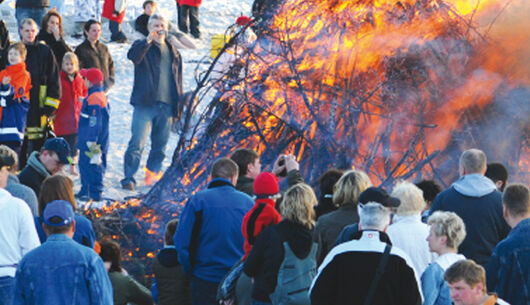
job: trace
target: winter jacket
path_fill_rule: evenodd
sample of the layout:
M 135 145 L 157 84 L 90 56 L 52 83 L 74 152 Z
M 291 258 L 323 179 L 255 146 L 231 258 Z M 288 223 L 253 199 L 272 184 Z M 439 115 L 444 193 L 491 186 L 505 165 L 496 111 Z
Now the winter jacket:
M 22 142 L 24 135 L 24 130 L 26 126 L 26 119 L 29 107 L 29 96 L 31 85 L 30 75 L 26 70 L 26 64 L 23 62 L 18 64 L 7 66 L 5 70 L 0 71 L 0 142 Z M 1 82 L 4 77 L 11 77 L 10 83 L 4 86 Z
M 50 174 L 45 167 L 39 160 L 39 152 L 35 151 L 31 153 L 31 154 L 27 162 L 27 165 L 23 168 L 18 177 L 21 183 L 31 188 L 35 193 L 38 198 L 40 191 L 41 185 L 45 178 L 51 175 Z
M 76 224 L 73 240 L 80 244 L 88 247 L 94 249 L 96 238 L 92 223 L 89 219 L 82 215 L 75 214 L 74 217 Z M 44 230 L 43 225 L 43 218 L 35 215 L 34 220 L 35 226 L 41 243 L 44 243 L 48 237 Z
M 265 228 L 258 237 L 244 264 L 244 271 L 247 276 L 254 278 L 254 282 L 252 292 L 252 298 L 262 302 L 270 302 L 269 295 L 274 291 L 276 287 L 279 270 L 284 258 L 284 251 L 283 242 L 287 242 L 291 249 L 298 258 L 305 258 L 311 250 L 313 244 L 311 231 L 305 227 L 289 220 L 283 220 L 278 224 Z
M 60 70 L 62 67 L 62 62 L 65 52 L 71 52 L 72 50 L 66 43 L 63 37 L 60 37 L 58 41 L 53 34 L 48 32 L 42 29 L 37 36 L 36 41 L 44 41 L 52 50 Z
M 191 301 L 190 282 L 188 278 L 184 273 L 182 267 L 178 261 L 178 255 L 174 246 L 165 246 L 153 260 L 152 267 L 155 276 L 157 295 L 157 305 L 171 305 L 175 304 L 186 305 L 191 305 Z
M 155 105 L 157 101 L 156 99 L 160 73 L 160 68 L 161 54 L 160 49 L 155 42 L 148 43 L 146 39 L 141 39 L 135 41 L 129 50 L 127 56 L 134 64 L 134 83 L 130 101 L 132 105 L 139 105 L 148 106 Z M 182 94 L 182 62 L 180 53 L 166 40 L 166 45 L 169 49 L 172 57 L 172 64 L 171 68 L 172 72 L 171 87 L 171 95 L 173 98 L 172 105 L 174 118 L 178 116 L 180 98 Z
M 466 259 L 463 255 L 454 253 L 447 253 L 440 256 L 432 263 L 427 267 L 421 276 L 421 282 L 424 299 L 423 305 L 452 305 L 449 288 L 444 279 L 444 273 L 451 265 L 460 260 Z
M 500 242 L 495 248 L 489 262 L 487 270 L 487 281 L 488 291 L 496 292 L 498 295 L 511 304 L 530 304 L 530 218 L 523 220 L 512 229 L 507 238 Z
M 316 218 L 317 220 L 322 216 L 329 213 L 334 211 L 338 208 L 333 204 L 332 199 L 332 194 L 321 194 L 320 200 L 315 208 Z
M 135 30 L 141 33 L 145 36 L 148 36 L 149 34 L 147 27 L 150 16 L 149 16 L 145 14 L 141 14 L 135 21 Z
M 438 210 L 455 212 L 464 222 L 466 229 L 466 236 L 459 248 L 459 252 L 469 259 L 472 259 L 485 268 L 494 248 L 500 241 L 506 237 L 510 229 L 503 217 L 501 197 L 501 193 L 497 191 L 494 183 L 488 178 L 482 175 L 476 174 L 470 174 L 462 177 L 458 180 L 449 188 L 439 193 L 433 202 L 431 209 L 431 214 Z
M 78 98 L 87 96 L 87 90 L 83 78 L 77 72 L 72 82 L 69 76 L 62 70 L 60 74 L 61 79 L 62 95 L 59 107 L 56 111 L 56 115 L 54 123 L 54 130 L 57 136 L 77 134 L 78 130 L 79 119 L 82 103 Z
M 102 17 L 106 18 L 110 20 L 119 23 L 120 25 L 123 21 L 126 10 L 126 1 L 124 0 L 105 0 L 103 6 Z
M 26 63 L 27 69 L 31 76 L 30 104 L 27 117 L 26 134 L 29 140 L 42 139 L 45 134 L 46 119 L 58 108 L 61 96 L 59 69 L 52 51 L 48 46 L 42 43 L 36 42 L 32 44 L 26 44 L 27 52 Z
M 319 268 L 318 273 L 313 282 L 310 292 L 312 305 L 345 304 L 363 304 L 386 246 L 388 238 L 384 232 L 366 230 L 361 233 L 361 238 L 341 244 L 330 251 Z M 422 301 L 419 279 L 415 273 L 410 260 L 406 254 L 397 247 L 391 247 L 390 255 L 383 274 L 379 282 L 378 287 L 371 303 L 373 305 L 420 305 Z
M 201 5 L 202 1 L 203 0 L 177 0 L 178 4 L 182 6 L 182 5 L 186 5 L 195 7 L 199 7 Z
M 133 303 L 139 305 L 148 305 L 153 304 L 150 291 L 147 288 L 140 284 L 129 275 L 124 274 L 120 272 L 109 272 L 109 276 L 111 284 L 112 284 L 114 305 L 125 305 L 129 303 Z
M 345 226 L 359 221 L 359 218 L 356 206 L 347 203 L 336 210 L 320 217 L 317 222 L 314 232 L 314 241 L 318 243 L 317 262 L 320 266 L 324 258 L 334 245 L 337 238 Z
M 78 134 L 78 149 L 82 152 L 88 151 L 87 141 L 94 142 L 99 145 L 102 152 L 106 154 L 108 150 L 109 140 L 109 112 L 108 101 L 102 87 L 95 86 L 88 89 L 88 96 L 84 99 L 80 115 Z
M 178 259 L 187 274 L 209 282 L 220 282 L 224 276 L 236 262 L 240 260 L 244 253 L 243 248 L 244 240 L 241 230 L 244 215 L 253 207 L 253 201 L 249 196 L 236 190 L 229 180 L 222 178 L 214 178 L 208 185 L 208 189 L 198 192 L 190 197 L 183 210 L 180 219 L 174 238 L 175 247 L 178 253 Z
M 10 173 L 8 177 L 7 184 L 5 188 L 12 196 L 23 200 L 29 207 L 34 217 L 38 214 L 38 201 L 34 191 L 26 185 L 21 184 L 17 176 Z
M 88 40 L 86 40 L 78 46 L 75 50 L 76 55 L 78 56 L 80 69 L 91 68 L 97 68 L 101 70 L 104 76 L 104 89 L 106 93 L 113 85 L 115 81 L 114 63 L 106 45 L 99 41 L 97 41 L 95 45 L 95 49 L 93 48 Z
M 25 8 L 48 8 L 50 4 L 49 0 L 17 0 L 16 3 L 16 8 L 20 8 L 18 7 Z
M 252 247 L 257 237 L 263 230 L 265 228 L 271 225 L 275 225 L 281 221 L 281 216 L 275 208 L 276 201 L 268 198 L 260 198 L 255 201 L 254 207 L 245 215 L 243 220 L 242 231 L 245 241 L 244 245 L 245 257 L 246 258 Z
M 0 20 L 0 70 L 4 69 L 7 63 L 7 48 L 9 47 L 10 43 L 9 37 L 9 33 L 5 23 L 4 20 Z

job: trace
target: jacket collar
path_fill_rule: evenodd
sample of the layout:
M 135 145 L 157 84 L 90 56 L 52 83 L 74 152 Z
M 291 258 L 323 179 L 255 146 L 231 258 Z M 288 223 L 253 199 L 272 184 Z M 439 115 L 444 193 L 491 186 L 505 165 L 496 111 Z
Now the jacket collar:
M 88 95 L 89 95 L 95 92 L 104 92 L 104 90 L 102 86 L 92 86 L 92 87 L 88 89 Z
M 26 70 L 26 64 L 23 60 L 22 62 L 14 65 L 10 65 L 6 66 L 5 70 L 11 75 L 15 73 L 18 73 Z
M 528 230 L 530 231 L 530 218 L 528 218 L 521 221 L 511 230 L 510 235 L 513 234 L 517 234 L 521 231 Z
M 31 153 L 30 157 L 27 162 L 28 166 L 30 166 L 35 170 L 41 175 L 45 177 L 47 177 L 51 175 L 45 167 L 41 162 L 38 157 L 39 157 L 39 152 L 35 151 Z
M 233 184 L 227 179 L 223 178 L 214 178 L 208 185 L 208 189 L 225 186 L 229 186 L 233 188 L 234 188 Z
M 392 245 L 391 241 L 388 235 L 384 232 L 379 231 L 375 230 L 363 230 L 354 234 L 352 239 L 365 240 L 371 240 L 383 242 L 389 245 Z
M 60 241 L 71 240 L 73 239 L 69 237 L 65 234 L 53 234 L 47 237 L 46 242 L 51 241 Z

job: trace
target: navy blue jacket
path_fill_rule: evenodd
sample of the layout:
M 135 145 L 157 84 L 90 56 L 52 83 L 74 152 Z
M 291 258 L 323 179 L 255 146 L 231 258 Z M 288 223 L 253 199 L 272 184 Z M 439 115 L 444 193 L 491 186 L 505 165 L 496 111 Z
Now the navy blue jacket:
M 3 108 L 0 120 L 0 142 L 3 143 L 10 141 L 16 142 L 21 142 L 24 137 L 24 130 L 26 126 L 26 119 L 29 107 L 29 101 L 26 97 L 21 97 L 20 102 L 16 99 L 14 99 L 15 94 L 15 90 L 13 86 L 0 84 L 0 104 Z
M 102 87 L 97 86 L 89 88 L 88 95 L 84 100 L 80 115 L 78 134 L 78 148 L 83 152 L 88 150 L 86 142 L 89 141 L 99 144 L 103 154 L 107 153 L 109 142 L 109 109 L 108 102 Z
M 130 103 L 133 105 L 139 105 L 148 106 L 153 105 L 157 102 L 155 98 L 157 94 L 160 72 L 161 51 L 155 42 L 148 43 L 146 38 L 135 41 L 129 50 L 127 56 L 134 64 L 135 68 L 134 75 L 134 83 Z M 173 116 L 178 116 L 178 105 L 182 92 L 182 63 L 180 53 L 172 47 L 170 43 L 166 40 L 166 44 L 170 51 L 172 58 L 172 74 L 171 89 Z
M 449 188 L 439 193 L 433 202 L 431 209 L 431 214 L 438 210 L 455 212 L 464 222 L 466 229 L 466 236 L 459 248 L 459 253 L 463 254 L 466 258 L 471 259 L 486 268 L 492 252 L 494 248 L 500 241 L 506 237 L 510 229 L 503 217 L 501 193 L 497 191 L 495 186 L 492 181 L 483 175 L 475 174 L 470 174 L 462 177 L 458 180 Z
M 253 206 L 254 202 L 247 194 L 237 191 L 227 179 L 215 178 L 208 184 L 208 189 L 198 192 L 189 199 L 182 212 L 174 238 L 175 247 L 178 253 L 178 259 L 187 275 L 192 275 L 203 280 L 211 282 L 220 282 L 233 265 L 240 260 L 244 253 L 243 248 L 244 240 L 241 228 L 244 216 Z
M 487 269 L 487 283 L 488 291 L 497 293 L 499 297 L 511 304 L 530 304 L 530 218 L 522 221 L 516 226 L 512 230 L 506 239 L 499 243 L 494 250 Z

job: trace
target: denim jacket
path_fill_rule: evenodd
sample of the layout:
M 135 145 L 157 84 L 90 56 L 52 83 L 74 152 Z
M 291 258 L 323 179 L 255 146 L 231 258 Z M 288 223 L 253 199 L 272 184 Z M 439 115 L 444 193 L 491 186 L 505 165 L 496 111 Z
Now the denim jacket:
M 110 281 L 102 260 L 93 250 L 79 244 L 64 234 L 55 234 L 48 237 L 45 243 L 25 255 L 18 265 L 15 278 L 15 286 L 14 305 L 25 304 L 43 305 L 47 304 L 62 305 L 72 304 L 81 305 L 88 304 L 113 305 L 113 293 Z
M 498 244 L 494 250 L 489 262 L 487 270 L 487 283 L 488 291 L 497 293 L 499 297 L 511 304 L 521 304 L 530 305 L 530 218 L 527 218 L 514 227 L 506 238 Z
M 422 291 L 424 296 L 424 301 L 423 305 L 452 305 L 449 292 L 449 288 L 444 279 L 444 272 L 454 263 L 465 258 L 462 254 L 447 253 L 440 256 L 432 263 L 427 267 L 421 276 Z

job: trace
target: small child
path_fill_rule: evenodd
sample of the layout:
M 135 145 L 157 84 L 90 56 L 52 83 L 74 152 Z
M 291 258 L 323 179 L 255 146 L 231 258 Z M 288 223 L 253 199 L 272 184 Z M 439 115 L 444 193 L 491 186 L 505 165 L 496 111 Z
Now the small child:
M 138 17 L 135 22 L 135 30 L 141 33 L 145 36 L 148 36 L 149 34 L 147 27 L 150 16 L 152 16 L 156 11 L 157 6 L 155 2 L 152 0 L 146 0 L 143 4 L 144 13 Z
M 106 167 L 106 158 L 109 141 L 109 112 L 108 101 L 105 95 L 102 83 L 104 79 L 103 73 L 98 68 L 92 68 L 88 69 L 83 69 L 79 72 L 85 80 L 85 84 L 88 89 L 88 96 L 84 99 L 80 115 L 78 134 L 78 142 L 77 147 L 80 151 L 79 166 L 82 187 L 77 197 L 81 199 L 90 199 L 94 201 L 100 201 L 103 190 L 103 179 Z
M 279 198 L 279 189 L 278 178 L 273 174 L 269 172 L 261 172 L 256 178 L 253 185 L 254 193 L 256 197 L 255 204 L 251 210 L 244 216 L 242 228 L 242 232 L 245 239 L 244 246 L 245 253 L 244 258 L 245 259 L 250 251 L 258 235 L 268 226 L 278 224 L 281 220 L 281 216 L 275 208 L 275 199 Z
M 178 223 L 178 219 L 174 219 L 167 223 L 165 231 L 165 245 L 153 260 L 152 267 L 155 277 L 152 286 L 152 293 L 153 299 L 156 303 L 161 305 L 166 304 L 173 304 L 190 305 L 191 301 L 190 282 L 179 263 L 176 250 L 174 244 L 173 239 Z
M 0 144 L 5 144 L 19 154 L 23 138 L 26 125 L 26 120 L 29 107 L 29 94 L 31 87 L 31 80 L 30 75 L 26 68 L 25 60 L 26 56 L 26 48 L 23 43 L 19 42 L 8 47 L 8 65 L 5 70 L 0 71 Z
M 54 130 L 57 136 L 63 137 L 67 141 L 71 148 L 71 156 L 75 165 L 70 165 L 69 173 L 76 175 L 75 166 L 77 162 L 77 151 L 78 129 L 80 113 L 83 102 L 83 97 L 87 96 L 87 89 L 84 81 L 79 72 L 79 66 L 78 59 L 75 53 L 71 52 L 66 52 L 62 61 L 62 70 L 60 74 L 62 92 L 61 101 L 58 108 L 55 112 L 56 116 L 54 122 Z

